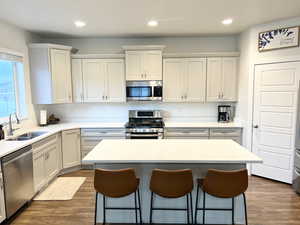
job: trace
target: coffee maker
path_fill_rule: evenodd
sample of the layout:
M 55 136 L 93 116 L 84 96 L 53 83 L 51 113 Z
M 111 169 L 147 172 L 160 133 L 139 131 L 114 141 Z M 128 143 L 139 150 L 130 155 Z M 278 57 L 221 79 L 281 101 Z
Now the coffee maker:
M 233 106 L 231 105 L 219 105 L 218 108 L 218 122 L 232 122 L 233 120 Z

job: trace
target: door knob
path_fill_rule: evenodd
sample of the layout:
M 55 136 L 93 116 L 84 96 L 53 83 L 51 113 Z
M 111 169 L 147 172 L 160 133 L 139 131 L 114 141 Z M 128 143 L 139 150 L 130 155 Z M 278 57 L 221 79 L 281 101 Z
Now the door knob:
M 258 125 L 254 125 L 254 126 L 252 127 L 256 129 L 260 127 Z

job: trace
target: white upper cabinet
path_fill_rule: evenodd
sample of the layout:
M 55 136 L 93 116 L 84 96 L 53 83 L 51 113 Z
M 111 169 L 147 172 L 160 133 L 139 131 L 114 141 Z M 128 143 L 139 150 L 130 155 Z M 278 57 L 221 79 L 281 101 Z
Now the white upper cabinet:
M 206 58 L 178 58 L 176 59 L 164 59 L 164 76 L 163 97 L 164 102 L 205 102 L 206 84 Z
M 73 86 L 74 102 L 125 102 L 126 97 L 125 88 L 124 59 L 72 59 L 72 72 Z
M 208 58 L 207 61 L 207 102 L 215 102 L 222 101 L 220 102 L 229 101 L 236 101 L 237 99 L 236 94 L 237 96 L 237 67 L 238 57 L 221 57 L 217 58 Z
M 126 51 L 125 55 L 126 59 L 126 80 L 162 80 L 162 50 L 165 46 L 155 46 L 158 48 L 155 50 L 146 50 L 142 50 L 142 46 L 140 50 L 128 50 L 128 47 L 123 47 Z M 132 48 L 129 47 L 129 49 L 134 49 L 134 47 Z M 147 49 L 147 47 L 143 46 Z M 151 49 L 151 45 L 149 48 Z
M 71 68 L 71 62 L 70 53 L 71 47 L 58 45 L 46 44 L 32 44 L 29 46 L 31 77 L 33 102 L 36 104 L 47 104 L 68 103 L 72 103 L 72 91 Z
M 73 96 L 73 102 L 83 102 L 84 98 L 83 100 L 83 77 L 82 64 L 82 60 L 80 59 L 72 59 L 72 78 Z

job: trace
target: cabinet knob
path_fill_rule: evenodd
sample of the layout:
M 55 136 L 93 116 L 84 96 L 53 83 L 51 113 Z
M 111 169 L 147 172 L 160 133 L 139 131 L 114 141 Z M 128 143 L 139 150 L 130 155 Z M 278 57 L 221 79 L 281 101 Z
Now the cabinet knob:
M 252 127 L 256 129 L 260 127 L 258 125 L 254 125 L 254 126 Z

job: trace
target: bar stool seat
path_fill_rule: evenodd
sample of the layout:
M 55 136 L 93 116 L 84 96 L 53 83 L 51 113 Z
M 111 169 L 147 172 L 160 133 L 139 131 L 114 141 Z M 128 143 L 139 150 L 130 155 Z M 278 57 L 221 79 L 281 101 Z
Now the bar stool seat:
M 95 215 L 95 219 L 94 224 L 96 225 L 97 213 L 98 193 L 102 194 L 103 198 L 103 224 L 107 223 L 106 222 L 106 210 L 135 210 L 136 223 L 138 223 L 138 210 L 139 212 L 140 225 L 142 223 L 141 204 L 140 199 L 139 186 L 140 180 L 136 177 L 134 169 L 130 168 L 126 169 L 114 170 L 96 169 L 95 171 L 94 182 L 94 187 L 96 192 Z M 135 207 L 106 207 L 106 197 L 115 198 L 119 198 L 127 196 L 134 193 L 134 197 Z
M 247 213 L 245 192 L 248 187 L 248 173 L 247 169 L 227 171 L 213 169 L 209 169 L 205 178 L 201 179 L 197 179 L 197 193 L 196 197 L 195 218 L 195 224 L 197 224 L 197 214 L 199 210 L 203 210 L 203 224 L 205 224 L 205 210 L 224 211 L 232 211 L 232 224 L 234 224 L 234 198 L 242 194 L 243 195 L 245 219 L 246 225 L 248 224 L 247 217 Z M 206 193 L 215 197 L 224 198 L 232 198 L 232 208 L 206 208 L 205 204 L 206 198 Z M 198 207 L 199 195 L 199 189 L 201 188 L 203 192 L 203 207 L 201 208 Z
M 151 196 L 150 209 L 150 224 L 152 224 L 153 210 L 169 210 L 182 211 L 186 211 L 187 215 L 187 221 L 190 225 L 190 217 L 193 224 L 192 196 L 193 184 L 193 179 L 192 170 L 188 169 L 180 170 L 170 170 L 154 169 L 152 172 L 150 183 Z M 187 206 L 186 208 L 167 208 L 153 207 L 154 199 L 153 200 L 154 194 L 155 194 L 164 198 L 180 198 L 186 196 Z

